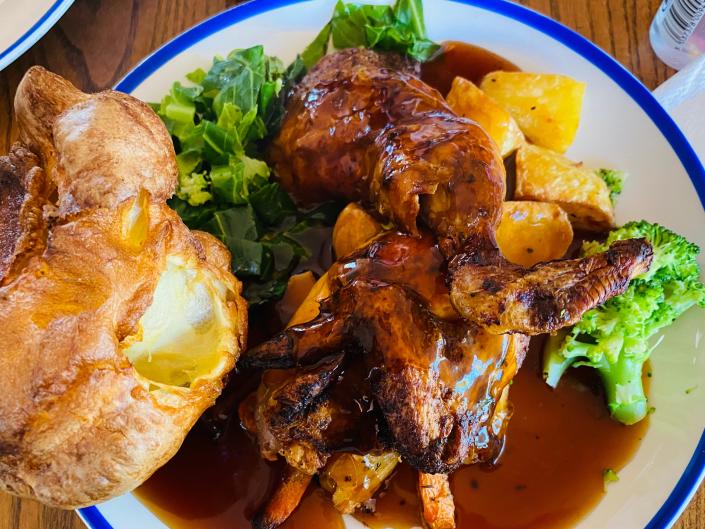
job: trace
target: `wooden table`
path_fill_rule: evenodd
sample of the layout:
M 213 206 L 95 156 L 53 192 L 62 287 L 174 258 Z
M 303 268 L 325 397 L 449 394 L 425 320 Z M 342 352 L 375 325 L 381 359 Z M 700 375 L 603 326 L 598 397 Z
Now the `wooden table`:
M 102 90 L 113 85 L 141 59 L 169 39 L 201 20 L 239 2 L 223 0 L 77 0 L 56 26 L 17 61 L 0 73 L 0 152 L 6 152 L 16 133 L 11 124 L 12 99 L 17 85 L 24 71 L 33 64 L 40 64 L 64 76 L 86 91 Z M 600 46 L 633 72 L 650 88 L 656 87 L 674 73 L 656 58 L 649 45 L 648 26 L 660 0 L 522 0 L 523 4 L 549 15 L 576 30 Z M 74 513 L 44 507 L 32 501 L 20 500 L 0 493 L 0 529 L 82 529 L 83 525 Z M 701 487 L 697 496 L 676 525 L 675 529 L 705 529 L 705 487 Z

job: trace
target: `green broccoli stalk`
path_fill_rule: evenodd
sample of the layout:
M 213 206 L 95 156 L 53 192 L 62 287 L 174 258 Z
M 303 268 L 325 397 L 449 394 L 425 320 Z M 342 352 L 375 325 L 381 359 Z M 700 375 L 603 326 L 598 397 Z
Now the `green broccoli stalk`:
M 544 348 L 544 365 L 543 378 L 548 385 L 555 388 L 566 371 L 575 361 L 575 358 L 570 357 L 566 357 L 562 354 L 561 347 L 568 334 L 567 329 L 563 329 L 554 334 L 549 336 Z
M 544 380 L 554 388 L 569 366 L 589 366 L 598 370 L 604 385 L 608 405 L 613 418 L 625 424 L 633 424 L 644 418 L 649 411 L 642 383 L 642 368 L 656 344 L 650 346 L 649 341 L 659 330 L 669 325 L 680 315 L 695 304 L 705 307 L 705 287 L 700 279 L 700 269 L 696 260 L 699 250 L 698 246 L 689 242 L 683 237 L 657 224 L 641 221 L 629 223 L 611 232 L 605 242 L 587 242 L 583 244 L 582 255 L 589 256 L 606 250 L 613 241 L 644 237 L 653 246 L 654 256 L 649 270 L 631 281 L 626 291 L 587 313 L 570 331 L 549 338 L 544 351 Z

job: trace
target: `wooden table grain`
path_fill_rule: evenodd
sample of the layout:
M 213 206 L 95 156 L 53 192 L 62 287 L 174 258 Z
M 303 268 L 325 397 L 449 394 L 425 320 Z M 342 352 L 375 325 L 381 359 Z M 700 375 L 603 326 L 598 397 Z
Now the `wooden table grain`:
M 222 0 L 77 0 L 55 27 L 17 61 L 0 73 L 0 152 L 5 152 L 17 133 L 12 124 L 12 99 L 19 80 L 29 65 L 40 64 L 64 76 L 86 91 L 102 90 L 113 85 L 140 60 L 163 43 L 192 25 L 238 2 Z M 581 33 L 612 55 L 652 89 L 668 78 L 673 72 L 659 61 L 651 50 L 648 39 L 648 26 L 660 0 L 522 0 L 523 4 L 549 15 Z M 0 494 L 0 529 L 81 529 L 83 525 L 74 513 L 44 507 L 35 502 Z M 676 525 L 674 529 L 705 529 L 705 487 L 701 487 L 696 497 Z

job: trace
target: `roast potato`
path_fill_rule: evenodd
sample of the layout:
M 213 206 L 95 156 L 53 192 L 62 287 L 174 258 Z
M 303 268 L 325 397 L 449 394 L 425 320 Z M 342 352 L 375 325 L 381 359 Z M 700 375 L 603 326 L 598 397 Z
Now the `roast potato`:
M 391 474 L 400 460 L 399 455 L 393 451 L 379 451 L 361 454 L 346 452 L 333 455 L 320 474 L 320 482 L 322 487 L 331 493 L 333 503 L 337 510 L 344 514 L 351 514 L 372 497 L 384 482 Z
M 124 493 L 138 486 L 177 451 L 190 427 L 221 391 L 224 376 L 230 371 L 245 344 L 247 314 L 240 283 L 229 273 L 230 255 L 223 245 L 207 233 L 191 233 L 164 201 L 174 190 L 177 172 L 172 142 L 160 120 L 147 106 L 130 97 L 110 91 L 88 96 L 58 77 L 37 66 L 28 72 L 18 88 L 15 106 L 22 144 L 0 161 L 0 232 L 0 254 L 3 264 L 0 270 L 0 386 L 0 489 L 62 508 L 75 508 L 99 502 Z
M 562 153 L 573 143 L 579 124 L 585 88 L 585 84 L 566 76 L 553 74 L 540 74 L 525 72 L 506 72 L 498 71 L 487 74 L 481 82 L 480 88 L 513 116 L 522 131 L 530 142 Z
M 472 82 L 461 77 L 455 77 L 446 99 L 453 110 L 459 115 L 476 121 L 489 135 L 496 143 L 503 158 L 515 151 L 524 141 L 524 137 L 515 120 L 510 113 L 499 105 Z
M 303 301 L 298 307 L 291 318 L 288 323 L 289 327 L 310 321 L 316 317 L 320 311 L 320 302 L 329 297 L 331 294 L 330 286 L 327 272 L 320 277 L 309 291 Z
M 333 250 L 338 258 L 344 257 L 363 246 L 382 231 L 382 226 L 368 213 L 356 203 L 349 203 L 341 212 L 336 220 L 333 231 L 332 240 Z M 296 310 L 287 326 L 296 325 L 310 321 L 318 315 L 320 302 L 330 296 L 331 292 L 327 273 L 324 273 L 312 287 L 303 301 Z
M 521 200 L 530 200 L 555 203 L 561 206 L 568 214 L 575 228 L 593 231 L 607 231 L 615 226 L 614 210 L 609 189 L 605 181 L 594 172 L 581 164 L 573 162 L 561 154 L 533 145 L 525 144 L 518 150 L 516 158 L 516 181 L 515 198 Z
M 317 280 L 312 271 L 306 271 L 301 273 L 292 275 L 288 281 L 286 290 L 283 297 L 276 305 L 276 310 L 281 321 L 289 321 L 304 301 L 315 284 Z
M 341 212 L 336 220 L 332 235 L 332 244 L 335 255 L 337 259 L 347 256 L 359 248 L 382 231 L 380 223 L 376 220 L 359 205 L 356 203 L 349 203 Z
M 498 245 L 503 255 L 511 262 L 526 267 L 530 267 L 539 262 L 543 262 L 563 258 L 573 239 L 573 230 L 568 216 L 562 208 L 556 204 L 543 202 L 521 201 L 508 201 L 503 203 L 502 216 L 501 221 L 496 233 Z

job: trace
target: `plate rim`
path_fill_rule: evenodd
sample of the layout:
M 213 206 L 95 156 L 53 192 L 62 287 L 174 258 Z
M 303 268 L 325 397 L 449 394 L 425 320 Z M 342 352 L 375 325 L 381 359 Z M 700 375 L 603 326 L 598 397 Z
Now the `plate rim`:
M 655 98 L 645 85 L 615 59 L 589 40 L 561 23 L 531 9 L 507 0 L 449 0 L 455 3 L 468 5 L 505 16 L 527 25 L 556 40 L 587 60 L 614 81 L 648 116 L 672 148 L 691 180 L 702 206 L 705 210 L 705 169 L 689 142 L 668 113 Z M 259 14 L 309 0 L 251 0 L 221 12 L 194 25 L 161 46 L 141 61 L 116 84 L 115 89 L 129 94 L 165 63 L 194 44 L 221 30 Z M 644 529 L 667 529 L 672 526 L 688 504 L 705 476 L 705 428 L 693 454 L 670 494 Z M 114 529 L 95 505 L 77 511 L 84 523 L 91 529 Z
M 44 35 L 63 15 L 73 3 L 74 0 L 58 0 L 53 3 L 37 21 L 15 41 L 6 48 L 0 52 L 0 72 L 17 59 Z

